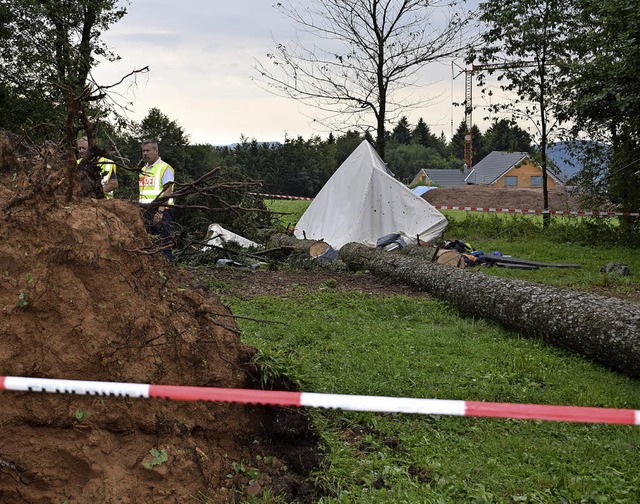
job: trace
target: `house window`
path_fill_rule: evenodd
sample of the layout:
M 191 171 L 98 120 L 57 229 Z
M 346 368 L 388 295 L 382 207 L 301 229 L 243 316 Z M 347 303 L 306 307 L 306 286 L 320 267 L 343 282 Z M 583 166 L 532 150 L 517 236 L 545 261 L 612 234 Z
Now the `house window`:
M 518 177 L 516 176 L 505 176 L 504 179 L 504 186 L 507 187 L 516 187 L 518 184 Z
M 543 177 L 541 176 L 531 176 L 531 181 L 530 183 L 531 187 L 542 187 L 543 183 Z

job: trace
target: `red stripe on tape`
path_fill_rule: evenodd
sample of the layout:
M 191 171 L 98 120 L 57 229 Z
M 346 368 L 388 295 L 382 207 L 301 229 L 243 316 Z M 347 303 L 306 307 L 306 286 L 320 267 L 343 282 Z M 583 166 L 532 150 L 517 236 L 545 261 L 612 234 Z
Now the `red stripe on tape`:
M 149 397 L 188 401 L 208 401 L 231 402 L 247 404 L 258 404 L 280 406 L 288 406 L 301 407 L 301 392 L 252 390 L 250 389 L 234 389 L 203 387 L 158 385 L 150 385 L 149 392 Z
M 466 401 L 466 416 L 525 419 L 591 423 L 623 424 L 636 425 L 636 411 L 632 410 L 605 408 L 524 404 L 481 402 Z

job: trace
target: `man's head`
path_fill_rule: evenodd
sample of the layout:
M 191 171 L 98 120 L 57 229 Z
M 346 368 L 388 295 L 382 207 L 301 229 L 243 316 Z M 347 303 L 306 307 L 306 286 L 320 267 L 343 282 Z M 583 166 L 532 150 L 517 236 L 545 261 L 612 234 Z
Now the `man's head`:
M 156 162 L 159 157 L 158 145 L 156 141 L 152 140 L 145 140 L 142 145 L 142 156 L 143 160 L 146 164 L 150 165 Z
M 86 158 L 88 154 L 89 150 L 89 146 L 87 137 L 82 137 L 77 140 L 77 149 L 79 154 L 82 158 Z

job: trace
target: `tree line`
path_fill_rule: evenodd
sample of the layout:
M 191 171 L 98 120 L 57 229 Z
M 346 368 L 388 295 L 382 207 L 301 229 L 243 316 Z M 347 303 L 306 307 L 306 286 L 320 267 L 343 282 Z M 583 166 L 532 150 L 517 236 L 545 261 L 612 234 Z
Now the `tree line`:
M 284 143 L 259 141 L 242 136 L 237 144 L 225 146 L 216 146 L 209 144 L 190 144 L 187 134 L 177 121 L 171 119 L 154 107 L 140 123 L 132 124 L 130 130 L 123 134 L 112 131 L 107 136 L 112 139 L 119 138 L 120 152 L 132 167 L 140 159 L 139 144 L 144 137 L 158 139 L 162 158 L 173 165 L 182 182 L 196 180 L 213 167 L 218 166 L 259 183 L 263 193 L 314 197 L 337 169 L 363 140 L 374 143 L 370 135 L 352 130 L 340 135 L 329 134 L 324 140 L 317 135 L 306 139 L 300 136 L 285 139 Z M 464 167 L 463 154 L 465 124 L 461 123 L 452 139 L 448 141 L 443 132 L 437 137 L 421 117 L 413 127 L 404 115 L 387 136 L 387 166 L 397 179 L 408 185 L 420 169 L 456 169 L 462 171 Z M 534 152 L 531 136 L 517 125 L 505 119 L 495 120 L 483 134 L 474 124 L 475 159 L 479 161 L 493 150 Z M 135 189 L 130 180 L 120 191 L 124 194 Z
M 590 156 L 581 173 L 583 187 L 616 203 L 622 211 L 636 211 L 640 206 L 640 80 L 636 78 L 640 69 L 640 12 L 637 3 L 620 0 L 488 0 L 472 13 L 464 2 L 435 2 L 384 0 L 346 3 L 333 0 L 312 0 L 309 10 L 299 11 L 295 2 L 279 2 L 276 6 L 295 23 L 334 43 L 331 50 L 323 51 L 321 41 L 307 46 L 280 44 L 267 57 L 272 66 L 256 63 L 257 81 L 296 100 L 316 99 L 319 115 L 332 103 L 339 104 L 339 134 L 325 139 L 292 137 L 279 146 L 242 138 L 236 147 L 189 145 L 185 131 L 155 108 L 139 125 L 126 120 L 114 90 L 120 82 L 107 84 L 95 82 L 90 71 L 100 59 L 107 64 L 117 58 L 101 40 L 101 34 L 126 15 L 126 8 L 116 0 L 49 0 L 8 0 L 0 2 L 0 126 L 35 141 L 53 140 L 63 143 L 72 167 L 74 139 L 82 133 L 114 149 L 123 160 L 123 198 L 135 189 L 124 166 L 136 170 L 139 144 L 143 137 L 157 137 L 164 156 L 188 179 L 194 180 L 206 167 L 221 166 L 221 174 L 262 182 L 264 191 L 313 196 L 359 141 L 369 139 L 399 179 L 408 182 L 421 167 L 461 169 L 464 127 L 461 123 L 450 142 L 430 131 L 424 119 L 410 126 L 403 111 L 422 104 L 404 102 L 401 94 L 416 83 L 416 72 L 430 63 L 463 57 L 477 72 L 478 83 L 487 94 L 492 94 L 487 78 L 494 74 L 505 99 L 492 101 L 495 112 L 508 113 L 509 121 L 493 123 L 483 134 L 473 125 L 474 163 L 490 150 L 530 150 L 531 138 L 513 125 L 529 120 L 543 167 L 547 171 L 546 145 L 554 138 L 587 138 L 604 147 Z M 426 30 L 438 8 L 443 8 L 438 30 Z M 128 82 L 149 69 L 141 67 L 122 79 Z M 287 71 L 295 72 L 295 80 L 288 79 Z

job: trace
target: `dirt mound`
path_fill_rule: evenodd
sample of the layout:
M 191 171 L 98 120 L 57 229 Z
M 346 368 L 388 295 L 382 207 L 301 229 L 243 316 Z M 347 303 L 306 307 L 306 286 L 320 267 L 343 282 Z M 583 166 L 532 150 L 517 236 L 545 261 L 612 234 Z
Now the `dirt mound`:
M 507 208 L 527 210 L 543 209 L 543 196 L 542 189 L 520 188 L 504 188 L 476 185 L 467 185 L 453 188 L 440 188 L 426 192 L 422 197 L 433 205 L 470 206 L 476 207 Z M 564 188 L 554 188 L 549 190 L 549 209 L 567 211 L 588 210 L 600 210 L 590 206 L 583 197 Z
M 0 242 L 1 288 L 0 351 L 1 375 L 201 386 L 257 388 L 257 372 L 252 362 L 253 350 L 240 342 L 238 328 L 226 307 L 199 287 L 197 278 L 166 262 L 161 254 L 149 254 L 151 245 L 136 205 L 125 201 L 80 198 L 68 187 L 63 160 L 56 152 L 46 153 L 25 149 L 13 136 L 0 132 Z M 267 488 L 275 494 L 284 493 L 304 503 L 311 490 L 304 481 L 304 473 L 318 463 L 305 417 L 300 411 L 253 406 L 86 396 L 1 392 L 0 501 L 37 503 L 82 502 L 185 502 L 195 499 L 210 502 L 237 501 L 243 494 L 258 495 Z

